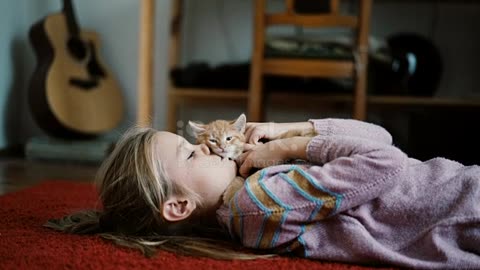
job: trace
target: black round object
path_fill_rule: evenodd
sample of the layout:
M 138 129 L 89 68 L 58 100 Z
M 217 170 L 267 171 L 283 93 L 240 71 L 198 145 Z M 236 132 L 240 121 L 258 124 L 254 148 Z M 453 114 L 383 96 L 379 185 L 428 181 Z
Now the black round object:
M 440 82 L 443 70 L 443 65 L 440 53 L 436 46 L 428 39 L 414 33 L 398 33 L 387 38 L 389 61 L 386 63 L 371 63 L 374 67 L 374 72 L 378 74 L 375 78 L 376 91 L 384 93 L 389 92 L 393 94 L 405 94 L 417 96 L 432 96 L 437 89 Z

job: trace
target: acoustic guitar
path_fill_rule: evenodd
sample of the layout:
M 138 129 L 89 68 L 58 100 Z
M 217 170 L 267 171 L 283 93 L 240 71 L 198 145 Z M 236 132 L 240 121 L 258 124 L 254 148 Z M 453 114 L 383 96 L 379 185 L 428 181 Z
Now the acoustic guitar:
M 124 102 L 119 85 L 111 73 L 102 62 L 99 56 L 99 38 L 95 32 L 81 30 L 75 17 L 73 5 L 71 0 L 63 0 L 63 12 L 49 15 L 32 26 L 29 33 L 30 41 L 37 57 L 37 65 L 30 82 L 29 89 L 29 104 L 34 118 L 39 126 L 49 134 L 58 137 L 90 137 L 99 135 L 113 129 L 121 122 L 124 112 Z

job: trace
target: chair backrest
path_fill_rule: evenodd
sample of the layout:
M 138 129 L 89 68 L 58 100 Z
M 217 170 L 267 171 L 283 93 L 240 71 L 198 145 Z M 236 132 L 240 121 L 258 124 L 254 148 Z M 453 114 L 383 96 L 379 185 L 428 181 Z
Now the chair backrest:
M 296 0 L 285 0 L 286 6 L 285 12 L 279 13 L 266 13 L 266 4 L 267 0 L 256 0 L 258 14 L 264 14 L 264 17 L 262 21 L 264 27 L 276 25 L 291 25 L 304 27 L 331 28 L 340 27 L 354 29 L 357 33 L 356 46 L 360 48 L 367 48 L 369 29 L 369 23 L 371 12 L 372 0 L 352 0 L 358 3 L 358 13 L 354 15 L 345 15 L 340 12 L 340 4 L 341 0 L 302 0 L 305 1 L 321 1 L 325 2 L 328 9 L 323 12 L 314 14 L 312 13 L 300 13 L 296 12 Z

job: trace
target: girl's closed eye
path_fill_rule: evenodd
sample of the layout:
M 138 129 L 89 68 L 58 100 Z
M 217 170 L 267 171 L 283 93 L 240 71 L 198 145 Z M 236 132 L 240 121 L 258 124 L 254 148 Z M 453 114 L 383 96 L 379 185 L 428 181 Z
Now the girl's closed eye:
M 193 158 L 195 154 L 195 151 L 192 151 L 190 155 L 188 156 L 187 160 Z

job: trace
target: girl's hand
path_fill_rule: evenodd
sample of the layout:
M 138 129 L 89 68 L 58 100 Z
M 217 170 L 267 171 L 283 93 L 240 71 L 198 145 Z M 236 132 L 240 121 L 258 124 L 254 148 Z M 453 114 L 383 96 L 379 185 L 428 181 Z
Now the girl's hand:
M 282 123 L 275 123 L 271 122 L 267 123 L 250 122 L 246 124 L 245 138 L 246 136 L 246 142 L 250 144 L 260 144 L 264 141 L 268 141 L 275 140 L 283 134 L 289 131 L 294 130 L 309 130 L 313 129 L 312 123 L 308 122 Z
M 245 147 L 246 151 L 237 158 L 237 162 L 240 168 L 239 171 L 240 175 L 244 177 L 248 177 L 252 168 L 256 168 L 259 169 L 271 166 L 285 163 L 289 160 L 294 159 L 302 159 L 306 160 L 306 148 L 311 138 L 305 137 L 294 137 L 290 138 L 271 141 L 264 144 L 256 144 L 258 145 L 246 144 Z

